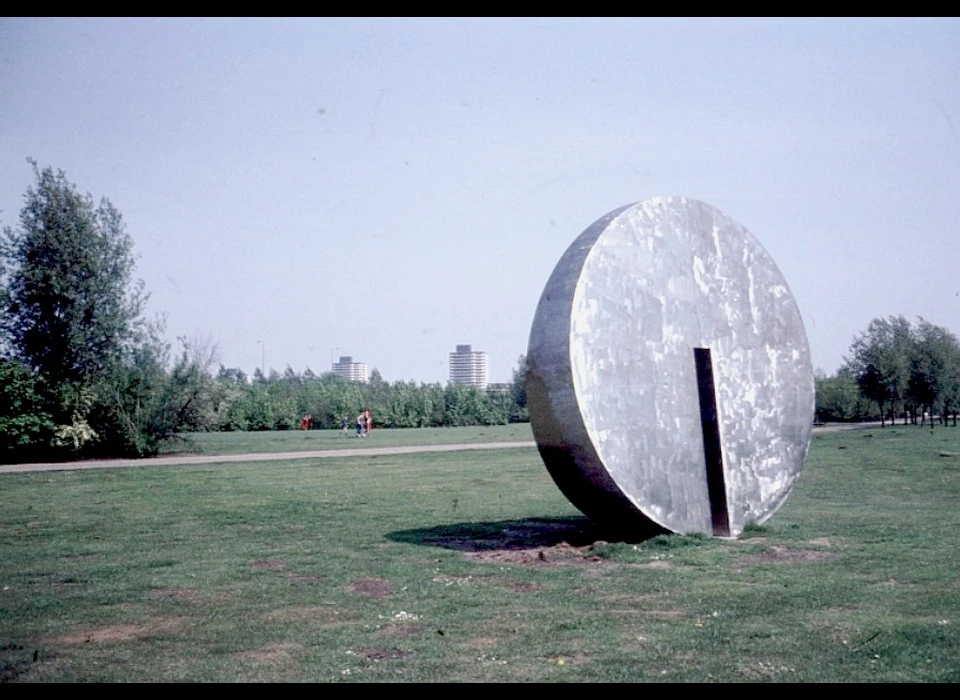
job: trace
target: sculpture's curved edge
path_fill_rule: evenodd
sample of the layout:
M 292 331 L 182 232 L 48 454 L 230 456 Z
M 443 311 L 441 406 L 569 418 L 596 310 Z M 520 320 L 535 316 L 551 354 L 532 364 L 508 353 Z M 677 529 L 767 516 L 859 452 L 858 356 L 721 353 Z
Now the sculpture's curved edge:
M 572 382 L 569 348 L 570 306 L 579 271 L 596 240 L 616 216 L 635 205 L 631 204 L 612 211 L 592 224 L 568 248 L 557 264 L 540 298 L 531 331 L 527 356 L 527 396 L 532 428 L 542 458 L 548 471 L 561 492 L 584 514 L 627 539 L 637 539 L 665 531 L 642 514 L 613 482 L 598 457 L 582 422 Z

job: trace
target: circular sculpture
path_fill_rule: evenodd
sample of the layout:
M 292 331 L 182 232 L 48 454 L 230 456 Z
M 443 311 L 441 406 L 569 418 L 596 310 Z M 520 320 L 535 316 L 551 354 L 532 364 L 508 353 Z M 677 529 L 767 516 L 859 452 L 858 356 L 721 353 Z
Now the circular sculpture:
M 798 478 L 809 447 L 814 411 L 814 384 L 809 349 L 800 313 L 785 281 L 773 260 L 746 229 L 708 204 L 683 198 L 659 198 L 619 208 L 593 223 L 564 253 L 545 287 L 534 318 L 528 350 L 527 396 L 533 432 L 548 471 L 567 498 L 590 518 L 614 527 L 627 537 L 662 531 L 736 536 L 750 523 L 761 524 L 783 503 Z

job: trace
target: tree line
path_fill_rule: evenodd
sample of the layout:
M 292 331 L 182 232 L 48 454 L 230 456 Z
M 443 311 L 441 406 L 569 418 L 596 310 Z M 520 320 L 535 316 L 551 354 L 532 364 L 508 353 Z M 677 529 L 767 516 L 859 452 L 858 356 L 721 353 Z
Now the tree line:
M 934 421 L 955 425 L 960 407 L 960 342 L 951 331 L 920 318 L 913 325 L 901 315 L 872 320 L 864 331 L 855 336 L 844 364 L 833 377 L 818 373 L 816 377 L 816 416 L 820 422 L 838 421 L 880 420 L 883 426 L 898 419 L 905 423 L 934 425 Z
M 356 417 L 363 408 L 371 409 L 373 425 L 388 428 L 406 428 L 487 425 L 497 425 L 530 420 L 522 395 L 523 380 L 519 377 L 523 361 L 521 356 L 511 392 L 485 391 L 467 385 L 384 381 L 377 370 L 373 369 L 369 383 L 351 382 L 331 373 L 316 375 L 308 368 L 302 375 L 289 368 L 282 374 L 273 371 L 265 378 L 258 369 L 250 381 L 238 370 L 221 368 L 214 382 L 217 399 L 209 405 L 218 407 L 208 422 L 209 430 L 284 430 L 296 428 L 302 416 L 311 415 L 313 429 L 340 428 L 344 419 L 354 426 Z
M 218 368 L 216 346 L 207 339 L 181 339 L 176 353 L 165 340 L 162 320 L 145 318 L 146 293 L 142 282 L 134 278 L 133 242 L 118 211 L 110 201 L 81 194 L 63 173 L 30 161 L 35 174 L 16 227 L 4 227 L 0 241 L 0 461 L 75 458 L 81 456 L 140 456 L 156 454 L 163 442 L 184 432 L 211 430 L 276 430 L 296 428 L 304 415 L 312 415 L 315 428 L 339 428 L 344 418 L 352 422 L 361 409 L 372 409 L 374 425 L 393 427 L 489 425 L 528 420 L 525 386 L 526 362 L 520 356 L 509 392 L 488 392 L 465 386 L 384 381 L 375 369 L 368 384 L 353 383 L 331 374 L 287 371 L 263 376 L 259 369 L 250 380 L 237 369 Z M 956 420 L 960 399 L 960 344 L 951 332 L 921 319 L 915 324 L 893 316 L 874 320 L 852 342 L 849 358 L 834 376 L 816 375 L 816 416 L 819 421 L 881 420 L 918 422 Z
M 107 198 L 95 203 L 90 194 L 81 194 L 63 172 L 30 161 L 36 181 L 27 191 L 17 227 L 4 227 L 0 241 L 0 461 L 110 456 L 143 456 L 157 453 L 163 442 L 188 431 L 289 429 L 295 427 L 304 414 L 313 414 L 315 428 L 337 427 L 365 407 L 373 411 L 375 424 L 390 427 L 496 424 L 527 419 L 526 407 L 516 402 L 519 389 L 509 394 L 485 392 L 468 387 L 384 382 L 375 370 L 370 384 L 353 384 L 332 375 L 297 374 L 291 370 L 265 377 L 257 372 L 250 383 L 236 370 L 216 369 L 216 348 L 209 341 L 181 338 L 176 353 L 164 339 L 164 323 L 144 316 L 147 296 L 142 282 L 134 278 L 133 242 L 117 209 Z

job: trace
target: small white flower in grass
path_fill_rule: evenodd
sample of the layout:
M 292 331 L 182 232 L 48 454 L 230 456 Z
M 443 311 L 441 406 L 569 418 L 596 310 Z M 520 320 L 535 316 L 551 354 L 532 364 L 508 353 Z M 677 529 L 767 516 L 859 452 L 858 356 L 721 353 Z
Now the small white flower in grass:
M 949 624 L 949 620 L 945 619 L 940 619 L 937 624 L 941 626 L 945 626 Z
M 419 616 L 409 613 L 405 611 L 401 611 L 394 614 L 393 619 L 399 621 L 409 621 L 418 620 Z

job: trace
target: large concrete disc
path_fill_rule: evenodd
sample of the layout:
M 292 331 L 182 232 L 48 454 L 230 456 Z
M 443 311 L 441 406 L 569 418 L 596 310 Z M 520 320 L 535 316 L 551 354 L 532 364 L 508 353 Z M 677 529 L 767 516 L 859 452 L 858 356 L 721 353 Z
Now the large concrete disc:
M 625 537 L 662 528 L 677 533 L 739 534 L 747 524 L 765 522 L 784 501 L 797 480 L 808 450 L 814 414 L 814 384 L 808 344 L 799 310 L 779 269 L 757 240 L 743 227 L 710 205 L 683 198 L 658 198 L 617 209 L 595 222 L 574 241 L 556 266 L 544 290 L 535 315 L 529 343 L 527 391 L 532 427 L 542 456 L 554 480 L 570 501 L 591 518 L 619 528 Z

